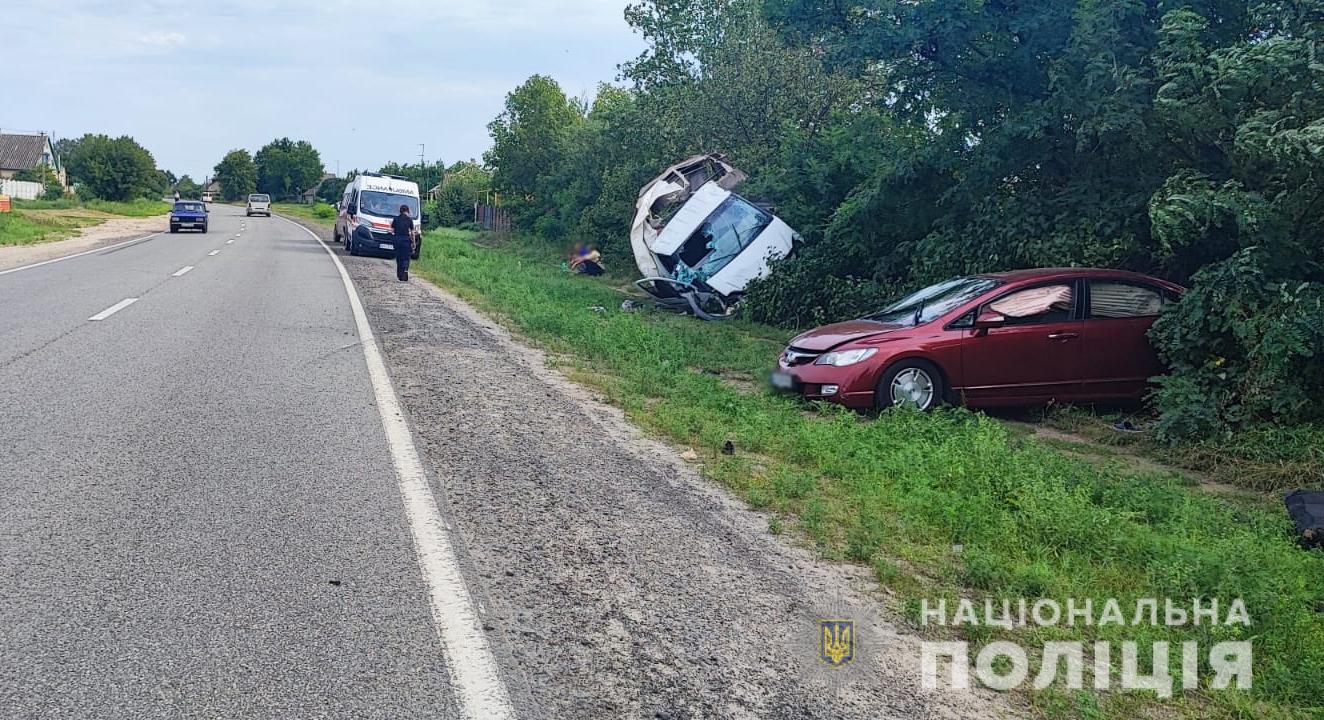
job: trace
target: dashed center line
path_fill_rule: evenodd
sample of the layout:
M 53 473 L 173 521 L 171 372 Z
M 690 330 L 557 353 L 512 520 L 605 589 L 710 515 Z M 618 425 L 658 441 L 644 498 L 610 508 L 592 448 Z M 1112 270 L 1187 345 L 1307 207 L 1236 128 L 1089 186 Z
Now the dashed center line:
M 226 241 L 225 245 L 226 244 L 228 245 L 233 243 L 234 241 L 233 237 L 232 239 Z
M 90 321 L 100 321 L 104 320 L 127 307 L 137 302 L 139 298 L 127 298 L 95 315 L 87 319 Z
M 207 256 L 214 256 L 219 254 L 220 250 L 216 249 L 207 254 L 209 255 Z
M 180 277 L 184 275 L 193 270 L 195 266 L 185 266 L 171 275 L 174 277 Z

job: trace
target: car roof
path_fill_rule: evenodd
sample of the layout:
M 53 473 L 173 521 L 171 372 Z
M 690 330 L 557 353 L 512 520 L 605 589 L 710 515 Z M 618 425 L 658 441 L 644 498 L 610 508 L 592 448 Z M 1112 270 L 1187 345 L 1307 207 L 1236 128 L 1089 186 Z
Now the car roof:
M 1017 282 L 1065 278 L 1086 277 L 1126 279 L 1175 287 L 1180 287 L 1164 280 L 1135 272 L 1111 269 L 1078 267 L 1060 267 L 1058 268 L 1045 268 L 1023 269 L 1002 272 L 982 273 L 977 276 L 1009 282 Z

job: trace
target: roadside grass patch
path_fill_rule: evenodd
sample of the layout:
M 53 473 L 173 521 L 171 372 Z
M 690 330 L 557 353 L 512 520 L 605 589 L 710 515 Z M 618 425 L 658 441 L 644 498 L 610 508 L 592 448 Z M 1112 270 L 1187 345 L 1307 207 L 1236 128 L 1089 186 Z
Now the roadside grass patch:
M 73 211 L 55 210 L 21 211 L 0 214 L 0 246 L 13 245 L 28 245 L 59 240 L 74 235 L 79 228 L 101 224 L 111 217 L 103 213 L 78 210 Z
M 1023 437 L 992 417 L 955 408 L 927 414 L 893 411 L 871 419 L 832 406 L 807 414 L 802 403 L 765 391 L 741 392 L 721 376 L 762 377 L 782 347 L 786 333 L 745 322 L 706 323 L 651 310 L 621 312 L 623 293 L 600 281 L 563 272 L 553 250 L 535 245 L 521 249 L 455 230 L 431 231 L 416 269 L 557 355 L 578 359 L 573 377 L 592 386 L 639 426 L 698 451 L 708 475 L 777 518 L 770 531 L 797 529 L 826 556 L 870 565 L 906 616 L 917 622 L 922 599 L 1091 599 L 1098 607 L 1112 597 L 1131 610 L 1141 598 L 1171 598 L 1189 608 L 1191 598 L 1219 598 L 1223 612 L 1234 597 L 1245 600 L 1253 626 L 1074 626 L 961 629 L 975 647 L 1002 637 L 1032 644 L 1045 639 L 1135 641 L 1142 648 L 1142 669 L 1152 641 L 1199 641 L 1203 653 L 1216 641 L 1246 639 L 1255 645 L 1255 686 L 1249 693 L 1189 693 L 1162 704 L 1161 714 L 1193 717 L 1311 717 L 1324 697 L 1324 553 L 1304 552 L 1294 545 L 1285 515 L 1274 501 L 1234 502 L 1184 486 L 1167 475 L 1130 473 L 1116 464 L 1091 462 Z M 1142 694 L 1052 691 L 1027 695 L 1049 717 L 1134 717 L 1139 706 L 1154 707 Z M 720 454 L 726 441 L 734 443 L 735 455 Z M 1180 678 L 1179 645 L 1171 669 Z
M 0 214 L 0 245 L 27 245 L 60 240 L 75 235 L 78 229 L 97 225 L 115 217 L 150 217 L 168 212 L 171 205 L 160 201 L 138 200 L 130 202 L 116 202 L 94 201 L 83 203 L 73 200 L 51 200 L 14 201 L 14 211 Z
M 140 198 L 130 201 L 115 201 L 95 200 L 81 201 L 69 199 L 51 200 L 25 200 L 15 201 L 15 208 L 21 210 L 67 210 L 82 209 L 91 210 L 107 214 L 128 217 L 149 217 L 164 214 L 170 211 L 173 204 L 161 201 Z
M 281 202 L 283 203 L 272 203 L 271 208 L 275 212 L 310 221 L 325 226 L 330 226 L 334 224 L 336 216 L 335 208 L 328 204 L 319 202 L 313 205 Z
M 1324 488 L 1324 426 L 1314 425 L 1252 427 L 1222 438 L 1170 445 L 1156 440 L 1149 433 L 1133 434 L 1117 432 L 1110 427 L 1116 420 L 1130 420 L 1141 425 L 1152 423 L 1152 417 L 1117 411 L 1093 412 L 1085 408 L 1065 406 L 1044 413 L 1041 419 L 1047 425 L 1079 435 L 1101 445 L 1115 446 L 1172 465 L 1207 474 L 1212 480 L 1253 490 L 1274 491 L 1302 488 Z

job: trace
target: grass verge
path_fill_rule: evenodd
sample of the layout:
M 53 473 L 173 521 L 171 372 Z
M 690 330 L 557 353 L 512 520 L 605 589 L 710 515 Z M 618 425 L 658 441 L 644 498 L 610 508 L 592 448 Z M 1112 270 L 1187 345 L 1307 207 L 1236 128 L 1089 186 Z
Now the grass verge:
M 140 200 L 125 202 L 91 201 L 84 203 L 71 200 L 15 201 L 13 212 L 0 214 L 0 246 L 13 245 L 27 245 L 60 240 L 74 235 L 78 229 L 97 225 L 115 217 L 150 217 L 168 212 L 171 205 L 160 201 Z
M 313 205 L 290 203 L 273 203 L 271 206 L 274 212 L 281 213 L 292 217 L 296 217 L 329 227 L 335 222 L 336 212 L 333 206 L 319 202 Z
M 706 473 L 757 507 L 771 511 L 770 532 L 797 526 L 825 557 L 869 564 L 905 616 L 917 623 L 922 600 L 1076 598 L 1101 606 L 1111 597 L 1132 609 L 1141 598 L 1171 598 L 1189 608 L 1191 598 L 1244 599 L 1253 625 L 1028 627 L 1009 630 L 965 626 L 972 653 L 990 640 L 1011 639 L 1033 647 L 1045 640 L 1137 641 L 1144 664 L 1153 641 L 1198 641 L 1202 648 L 1201 672 L 1208 681 L 1207 650 L 1217 640 L 1251 640 L 1254 648 L 1254 688 L 1248 691 L 1188 692 L 1164 703 L 1142 694 L 1055 690 L 1027 693 L 1030 704 L 1044 717 L 1132 717 L 1136 715 L 1287 718 L 1315 717 L 1324 691 L 1324 555 L 1295 547 L 1282 509 L 1266 501 L 1220 498 L 1182 485 L 1169 476 L 1134 474 L 1118 464 L 1089 462 L 1024 438 L 982 414 L 954 409 L 931 413 L 889 412 L 873 420 L 827 406 L 810 413 L 799 403 L 764 391 L 761 378 L 785 340 L 785 332 L 746 323 L 709 324 L 651 311 L 621 312 L 622 293 L 602 282 L 561 272 L 556 254 L 541 246 L 517 246 L 455 230 L 431 231 L 416 270 L 561 357 L 570 376 L 593 387 L 645 429 L 698 450 Z M 1180 679 L 1180 645 L 1171 672 Z M 729 440 L 737 451 L 730 456 L 719 450 Z
M 1224 438 L 1172 445 L 1158 441 L 1147 434 L 1118 433 L 1110 427 L 1116 420 L 1129 420 L 1142 426 L 1154 420 L 1147 415 L 1116 411 L 1095 412 L 1084 408 L 1066 406 L 1044 413 L 1041 420 L 1047 425 L 1076 434 L 1101 445 L 1112 446 L 1205 475 L 1211 480 L 1254 490 L 1275 491 L 1304 487 L 1324 488 L 1324 427 L 1312 425 L 1289 427 L 1264 426 L 1243 431 Z

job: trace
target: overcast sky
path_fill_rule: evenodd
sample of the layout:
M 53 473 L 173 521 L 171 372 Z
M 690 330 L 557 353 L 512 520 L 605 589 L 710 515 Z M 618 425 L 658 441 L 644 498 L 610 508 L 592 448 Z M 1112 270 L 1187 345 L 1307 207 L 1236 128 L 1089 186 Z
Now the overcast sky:
M 477 158 L 490 145 L 485 125 L 500 112 L 505 94 L 534 72 L 553 76 L 570 95 L 591 95 L 599 82 L 615 80 L 618 64 L 634 57 L 644 45 L 623 21 L 624 0 L 217 0 L 207 3 L 149 0 L 1 0 L 0 37 L 7 77 L 0 105 L 0 130 L 43 130 L 64 138 L 89 132 L 132 136 L 153 153 L 160 167 L 201 180 L 230 148 L 254 150 L 278 136 L 309 140 L 317 148 L 330 172 L 376 168 L 389 161 L 417 161 L 422 142 L 429 161 Z

